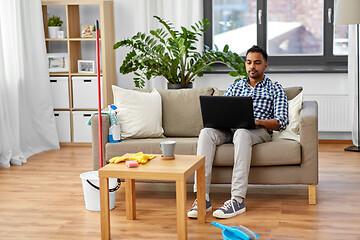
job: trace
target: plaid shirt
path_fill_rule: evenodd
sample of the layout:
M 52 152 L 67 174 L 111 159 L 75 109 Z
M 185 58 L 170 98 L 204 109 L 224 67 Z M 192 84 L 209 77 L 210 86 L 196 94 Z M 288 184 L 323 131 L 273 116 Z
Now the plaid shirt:
M 280 83 L 274 82 L 274 83 L 268 78 L 264 76 L 264 79 L 256 84 L 254 88 L 251 87 L 249 83 L 249 79 L 241 80 L 234 83 L 228 88 L 224 95 L 225 96 L 251 96 L 253 100 L 254 116 L 255 120 L 261 120 L 276 119 L 279 124 L 279 131 L 283 130 L 287 127 L 288 123 L 288 104 L 286 94 Z

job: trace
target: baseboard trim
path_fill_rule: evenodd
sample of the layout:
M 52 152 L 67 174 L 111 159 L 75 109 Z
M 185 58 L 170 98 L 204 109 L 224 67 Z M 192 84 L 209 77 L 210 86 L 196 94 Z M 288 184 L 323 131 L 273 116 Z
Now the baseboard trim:
M 344 140 L 328 139 L 319 139 L 319 144 L 347 144 L 351 145 L 352 144 L 352 140 Z
M 61 142 L 60 145 L 60 147 L 66 147 L 70 146 L 77 147 L 91 147 L 92 145 L 92 143 L 82 143 L 68 142 L 70 143 Z

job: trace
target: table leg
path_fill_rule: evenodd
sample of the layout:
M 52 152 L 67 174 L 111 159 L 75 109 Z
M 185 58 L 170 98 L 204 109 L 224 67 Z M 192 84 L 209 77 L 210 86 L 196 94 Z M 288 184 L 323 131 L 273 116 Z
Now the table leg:
M 109 200 L 109 195 L 108 178 L 100 178 L 100 198 L 101 226 L 101 239 L 104 240 L 110 239 L 110 219 Z
M 197 171 L 196 178 L 197 176 L 197 195 L 198 219 L 198 223 L 205 223 L 206 213 L 205 193 L 205 167 L 203 164 Z
M 176 181 L 176 194 L 177 214 L 177 227 L 178 239 L 187 239 L 187 225 L 186 206 L 186 202 L 187 198 L 186 191 L 186 181 L 184 180 L 178 180 L 180 181 Z
M 135 180 L 133 179 L 125 179 L 125 192 L 126 210 L 126 216 L 128 220 L 135 220 L 136 218 L 136 201 L 135 184 Z

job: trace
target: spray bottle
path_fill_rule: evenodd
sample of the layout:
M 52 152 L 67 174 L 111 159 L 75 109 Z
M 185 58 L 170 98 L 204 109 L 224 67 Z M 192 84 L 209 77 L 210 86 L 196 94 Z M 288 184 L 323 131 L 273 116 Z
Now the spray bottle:
M 109 129 L 109 142 L 112 143 L 121 142 L 121 133 L 120 126 L 117 119 L 115 110 L 118 108 L 114 105 L 110 105 L 109 107 L 110 117 L 110 121 L 111 125 Z

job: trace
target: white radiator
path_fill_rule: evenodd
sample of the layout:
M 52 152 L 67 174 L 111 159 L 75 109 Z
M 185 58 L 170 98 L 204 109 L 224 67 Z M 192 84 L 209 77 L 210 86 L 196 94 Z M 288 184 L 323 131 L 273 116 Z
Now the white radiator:
M 351 132 L 351 118 L 352 120 L 351 111 L 350 104 L 351 106 L 350 97 L 347 95 L 304 95 L 304 101 L 309 101 L 313 100 L 318 102 L 318 130 L 321 132 Z

